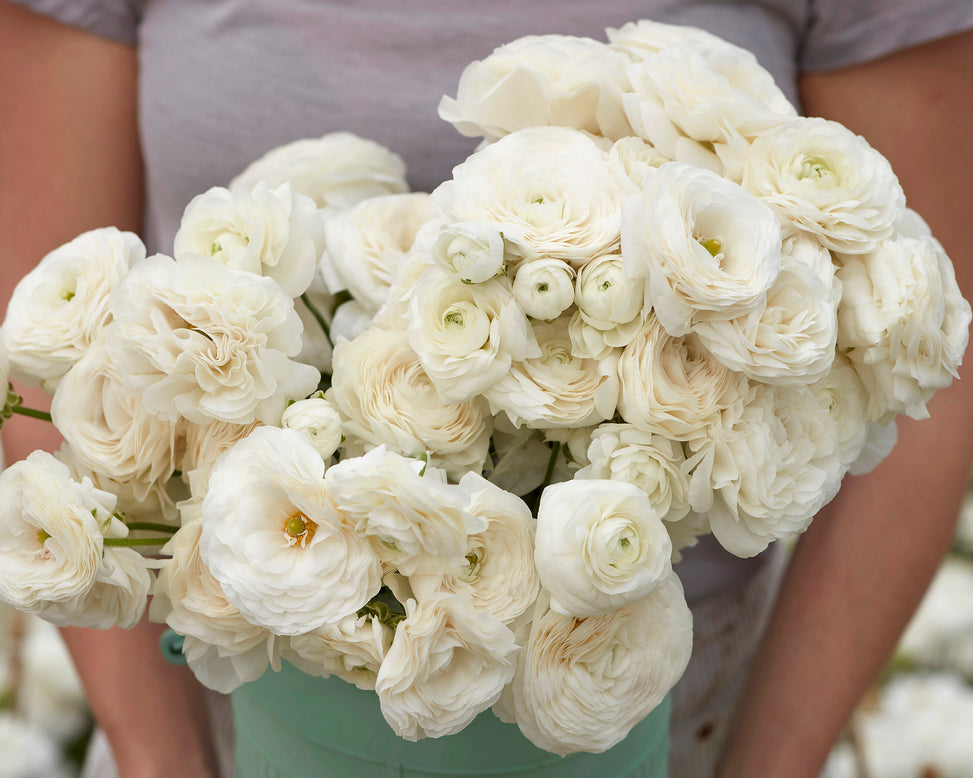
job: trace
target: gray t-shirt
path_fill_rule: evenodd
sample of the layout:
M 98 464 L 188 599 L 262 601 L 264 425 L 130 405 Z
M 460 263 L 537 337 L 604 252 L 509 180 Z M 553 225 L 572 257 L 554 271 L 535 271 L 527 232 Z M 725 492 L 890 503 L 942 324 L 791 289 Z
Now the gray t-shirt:
M 278 144 L 345 129 L 388 146 L 406 160 L 413 189 L 430 191 L 475 148 L 476 140 L 460 136 L 436 114 L 441 95 L 454 95 L 462 68 L 502 44 L 527 34 L 559 33 L 604 39 L 604 28 L 643 18 L 702 27 L 753 51 L 796 105 L 798 72 L 849 66 L 973 26 L 973 2 L 966 0 L 756 0 L 747 3 L 734 0 L 416 0 L 267 0 L 16 0 L 31 8 L 120 42 L 139 46 L 139 120 L 146 175 L 146 240 L 151 250 L 169 251 L 183 209 L 192 197 L 215 185 L 224 185 L 250 162 Z M 748 575 L 757 563 L 728 556 L 711 539 L 688 551 L 680 570 L 690 601 L 724 589 Z

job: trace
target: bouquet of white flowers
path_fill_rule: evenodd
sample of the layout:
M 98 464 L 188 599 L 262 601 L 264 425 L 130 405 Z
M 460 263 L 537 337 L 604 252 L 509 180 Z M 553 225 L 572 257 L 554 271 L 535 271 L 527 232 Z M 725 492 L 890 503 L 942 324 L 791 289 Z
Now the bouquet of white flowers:
M 431 194 L 407 193 L 402 162 L 386 149 L 344 133 L 277 148 L 224 188 L 214 188 L 189 203 L 169 256 L 147 256 L 138 237 L 109 228 L 88 233 L 52 252 L 19 284 L 4 322 L 2 342 L 13 378 L 53 392 L 52 417 L 67 442 L 56 456 L 37 452 L 0 474 L 0 599 L 59 624 L 133 626 L 153 593 L 150 615 L 184 636 L 184 654 L 205 685 L 227 692 L 287 660 L 312 675 L 336 675 L 377 694 L 389 726 L 407 740 L 453 734 L 490 706 L 540 747 L 558 753 L 607 750 L 660 703 L 686 667 L 692 644 L 691 617 L 671 561 L 707 532 L 740 557 L 804 530 L 847 473 L 867 470 L 891 448 L 896 413 L 922 418 L 931 394 L 952 381 L 966 344 L 970 313 L 943 250 L 905 200 L 886 159 L 835 122 L 799 117 L 752 55 L 700 30 L 641 22 L 608 32 L 608 43 L 558 36 L 521 38 L 468 67 L 440 115 L 485 142 Z

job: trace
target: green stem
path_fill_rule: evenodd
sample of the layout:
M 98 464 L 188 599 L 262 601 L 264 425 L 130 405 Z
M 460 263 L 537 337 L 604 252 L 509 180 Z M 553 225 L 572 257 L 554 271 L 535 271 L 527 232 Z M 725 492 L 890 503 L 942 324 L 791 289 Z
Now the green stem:
M 131 522 L 126 525 L 130 530 L 138 530 L 159 532 L 172 535 L 180 528 L 160 523 L 146 522 Z
M 531 510 L 532 514 L 536 516 L 542 494 L 545 488 L 551 483 L 558 456 L 562 447 L 560 442 L 554 442 L 552 446 L 543 482 L 534 492 L 535 496 Z
M 331 338 L 329 325 L 322 314 L 312 302 L 311 303 L 308 293 L 303 293 L 300 298 L 304 303 L 323 331 L 328 341 L 332 346 L 334 345 Z
M 105 538 L 103 542 L 105 546 L 117 546 L 121 547 L 136 546 L 156 546 L 163 545 L 167 540 L 163 538 L 158 539 L 152 538 Z
M 17 414 L 50 422 L 53 420 L 50 413 L 45 411 L 19 406 L 10 408 L 11 412 Z

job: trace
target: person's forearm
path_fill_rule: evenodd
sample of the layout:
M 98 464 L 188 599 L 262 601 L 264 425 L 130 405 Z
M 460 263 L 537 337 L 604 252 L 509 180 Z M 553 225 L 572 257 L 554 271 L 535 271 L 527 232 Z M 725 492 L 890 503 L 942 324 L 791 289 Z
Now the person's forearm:
M 899 441 L 891 456 L 875 472 L 846 481 L 836 500 L 817 516 L 798 546 L 738 710 L 720 778 L 814 778 L 865 689 L 883 665 L 950 544 L 973 456 L 973 353 L 969 348 L 960 379 L 930 402 L 931 419 L 918 422 L 900 418 Z M 960 286 L 967 299 L 973 298 L 973 256 L 968 243 L 968 171 L 972 165 L 973 108 L 965 98 L 973 78 L 973 32 L 967 32 L 852 69 L 804 77 L 802 91 L 808 113 L 832 118 L 859 132 L 890 160 L 901 181 L 910 205 L 926 219 L 952 258 Z
M 213 778 L 218 772 L 203 690 L 187 667 L 176 667 L 165 660 L 159 648 L 159 639 L 164 627 L 144 621 L 133 630 L 63 629 L 62 633 L 81 675 L 93 713 L 108 737 L 122 778 L 159 778 L 178 775 L 188 778 Z

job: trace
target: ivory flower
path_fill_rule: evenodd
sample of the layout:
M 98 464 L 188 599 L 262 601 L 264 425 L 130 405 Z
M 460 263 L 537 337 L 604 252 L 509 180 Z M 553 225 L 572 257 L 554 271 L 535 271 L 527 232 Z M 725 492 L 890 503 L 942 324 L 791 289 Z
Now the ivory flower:
M 535 559 L 541 583 L 551 595 L 551 608 L 561 614 L 574 617 L 596 616 L 633 603 L 656 588 L 671 575 L 672 546 L 660 514 L 644 492 L 633 484 L 617 481 L 584 479 L 552 484 L 545 488 L 538 508 Z
M 742 186 L 799 228 L 817 235 L 830 249 L 844 253 L 861 254 L 874 251 L 879 243 L 889 238 L 904 209 L 904 195 L 888 161 L 863 139 L 838 123 L 818 118 L 795 118 L 775 130 L 770 131 L 755 140 L 744 163 Z
M 271 427 L 259 427 L 220 458 L 212 470 L 208 491 L 202 503 L 201 558 L 225 591 L 228 600 L 251 622 L 283 635 L 302 634 L 356 612 L 380 589 L 381 568 L 366 539 L 353 529 L 333 502 L 323 479 L 324 467 L 320 456 L 298 432 Z
M 394 631 L 371 615 L 351 614 L 332 625 L 328 625 L 305 634 L 292 637 L 289 642 L 288 661 L 306 673 L 320 677 L 327 677 L 333 674 L 363 690 L 374 690 L 377 676 L 382 662 L 392 643 Z
M 344 429 L 349 439 L 346 451 L 361 453 L 358 448 L 385 444 L 402 454 L 411 455 L 429 452 L 432 462 L 452 470 L 480 470 L 487 455 L 492 424 L 483 401 L 479 397 L 461 403 L 447 403 L 442 400 L 402 331 L 371 328 L 353 340 L 341 343 L 335 349 L 332 385 L 329 396 L 345 419 Z
M 692 618 L 676 575 L 670 575 L 655 591 L 632 604 L 600 616 L 579 619 L 560 615 L 539 599 L 527 643 L 513 685 L 517 722 L 523 734 L 539 747 L 562 755 L 575 751 L 603 752 L 622 740 L 630 730 L 661 702 L 686 668 L 692 649 Z
M 719 175 L 681 163 L 667 163 L 645 181 L 643 193 L 626 201 L 623 208 L 622 255 L 626 274 L 633 278 L 646 278 L 646 303 L 652 305 L 659 320 L 671 335 L 682 335 L 691 330 L 698 316 L 709 312 L 728 317 L 741 315 L 759 306 L 779 273 L 781 261 L 781 235 L 779 223 L 770 208 Z
M 463 281 L 469 283 L 477 283 L 485 281 L 503 273 L 505 269 L 505 248 L 502 234 L 495 227 L 474 222 L 457 222 L 444 225 L 435 243 L 433 258 L 446 270 L 456 275 Z
M 483 136 L 491 141 L 526 127 L 549 125 L 570 127 L 614 139 L 631 133 L 621 105 L 621 95 L 627 88 L 624 57 L 608 48 L 605 44 L 588 38 L 559 35 L 527 36 L 497 48 L 487 58 L 469 64 L 461 74 L 455 99 L 444 96 L 439 106 L 439 116 L 452 123 L 464 136 Z
M 562 259 L 575 266 L 612 249 L 618 242 L 620 218 L 618 200 L 623 192 L 622 185 L 608 167 L 606 153 L 589 137 L 578 131 L 562 127 L 532 127 L 509 135 L 475 153 L 453 170 L 453 179 L 439 186 L 431 196 L 440 207 L 458 221 L 474 221 L 495 226 L 503 235 L 509 250 L 527 259 L 535 259 L 542 256 Z
M 297 401 L 286 408 L 281 419 L 281 427 L 299 432 L 314 448 L 326 463 L 328 462 L 339 446 L 342 438 L 342 420 L 338 410 L 333 407 L 329 401 L 320 396 L 314 396 L 310 398 Z
M 318 138 L 301 139 L 273 149 L 252 163 L 231 182 L 229 189 L 251 190 L 263 179 L 271 189 L 288 182 L 294 191 L 312 199 L 318 208 L 345 208 L 371 197 L 408 192 L 405 176 L 405 165 L 400 156 L 373 141 L 359 137 L 349 132 L 333 132 Z
M 526 315 L 534 319 L 545 321 L 553 320 L 574 303 L 574 284 L 575 272 L 565 261 L 553 258 L 540 258 L 522 264 L 517 270 L 512 287 L 513 295 Z
M 198 425 L 217 420 L 244 425 L 258 419 L 266 423 L 277 423 L 288 399 L 306 396 L 316 388 L 319 375 L 314 368 L 289 359 L 301 350 L 301 324 L 291 301 L 271 279 L 228 268 L 211 259 L 189 255 L 178 263 L 158 254 L 131 271 L 112 295 L 111 310 L 115 318 L 106 347 L 129 389 L 140 394 L 146 410 L 170 421 L 181 416 Z
M 40 381 L 51 392 L 59 379 L 97 338 L 111 318 L 108 302 L 112 289 L 133 266 L 145 257 L 145 249 L 137 235 L 112 228 L 105 228 L 87 232 L 49 253 L 17 285 L 9 303 L 2 331 L 13 377 L 27 385 L 35 385 Z
M 374 197 L 347 209 L 329 213 L 325 222 L 327 248 L 321 260 L 320 272 L 331 294 L 347 290 L 368 313 L 375 314 L 384 303 L 399 265 L 403 263 L 420 227 L 440 214 L 428 193 L 411 193 Z
M 311 284 L 317 263 L 324 249 L 324 233 L 320 215 L 313 200 L 296 193 L 287 182 L 271 190 L 262 180 L 250 190 L 215 187 L 194 198 L 186 208 L 174 239 L 173 252 L 178 262 L 188 255 L 211 257 L 227 267 L 270 277 L 292 298 L 300 296 Z
M 465 553 L 468 534 L 483 530 L 488 522 L 468 512 L 469 494 L 461 487 L 445 483 L 444 473 L 428 468 L 423 462 L 396 454 L 380 446 L 359 457 L 343 460 L 329 469 L 325 476 L 328 492 L 340 510 L 368 540 L 382 561 L 394 565 L 404 575 L 459 566 Z
M 395 637 L 378 673 L 376 688 L 383 715 L 397 735 L 411 741 L 426 737 L 440 737 L 458 732 L 498 699 L 503 688 L 512 678 L 516 665 L 516 646 L 513 633 L 491 614 L 477 610 L 466 600 L 449 594 L 432 594 L 418 602 L 411 600 L 406 603 L 407 618 L 397 626 Z

